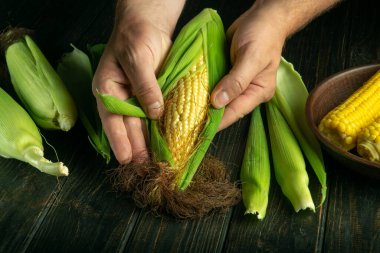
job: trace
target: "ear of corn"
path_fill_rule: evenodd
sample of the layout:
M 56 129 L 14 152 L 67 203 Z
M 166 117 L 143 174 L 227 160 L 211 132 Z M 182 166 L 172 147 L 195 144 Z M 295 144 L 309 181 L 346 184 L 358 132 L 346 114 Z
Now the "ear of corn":
M 266 104 L 269 133 L 276 180 L 279 184 L 284 194 L 291 202 L 296 212 L 302 209 L 306 209 L 308 208 L 314 211 L 315 208 L 308 185 L 309 181 L 308 175 L 306 171 L 305 163 L 302 152 L 293 133 L 278 108 L 275 98 L 266 103 Z
M 159 74 L 158 81 L 165 100 L 165 108 L 164 117 L 157 121 L 151 121 L 150 128 L 150 144 L 157 162 L 168 162 L 170 166 L 177 173 L 176 185 L 183 190 L 189 185 L 211 142 L 216 133 L 223 114 L 224 109 L 214 109 L 209 106 L 209 96 L 216 83 L 226 71 L 226 57 L 224 28 L 221 20 L 215 10 L 205 9 L 182 28 L 173 45 Z M 100 96 L 106 108 L 114 113 L 132 116 L 138 116 L 131 110 L 131 103 L 112 98 L 114 102 L 106 103 L 104 98 L 111 100 L 102 93 Z
M 358 154 L 367 159 L 371 161 L 379 162 L 380 160 L 380 117 L 379 117 L 369 125 L 363 128 L 358 134 L 357 149 Z
M 327 186 L 325 169 L 321 147 L 318 141 L 307 124 L 305 110 L 306 101 L 309 95 L 307 89 L 304 84 L 301 77 L 297 71 L 295 71 L 293 65 L 282 58 L 277 73 L 277 83 L 275 96 L 274 96 L 278 104 L 278 108 L 291 128 L 299 143 L 304 153 L 315 173 L 320 183 L 322 188 L 321 190 L 322 196 L 320 204 L 323 204 L 326 196 Z
M 76 104 L 78 107 L 78 111 L 79 117 L 89 136 L 89 141 L 97 152 L 105 159 L 107 163 L 110 161 L 110 147 L 106 136 L 103 130 L 97 110 L 95 98 L 92 95 L 91 88 L 92 90 L 92 82 L 93 74 L 92 65 L 88 56 L 82 51 L 72 45 L 73 51 L 64 55 L 58 65 L 57 72 L 65 83 Z
M 8 46 L 5 54 L 6 60 L 12 83 L 17 94 L 27 110 L 38 126 L 47 129 L 60 129 L 67 131 L 72 128 L 75 123 L 77 116 L 76 108 L 73 100 L 67 90 L 64 84 L 33 40 L 27 34 Z
M 42 139 L 37 127 L 26 111 L 2 89 L 0 87 L 0 155 L 6 158 L 14 158 L 28 163 L 42 172 L 56 176 L 68 176 L 68 168 L 61 163 L 62 162 L 53 163 L 43 157 L 43 150 Z
M 268 146 L 263 122 L 259 106 L 252 112 L 250 125 L 248 135 L 240 176 L 243 202 L 246 208 L 246 214 L 256 214 L 259 220 L 264 219 L 268 203 L 268 199 L 270 183 L 270 166 Z
M 346 100 L 327 114 L 321 121 L 319 125 L 319 130 L 325 137 L 345 150 L 350 150 L 355 147 L 358 134 L 362 128 L 366 126 L 380 116 L 380 70 L 375 74 L 369 80 Z

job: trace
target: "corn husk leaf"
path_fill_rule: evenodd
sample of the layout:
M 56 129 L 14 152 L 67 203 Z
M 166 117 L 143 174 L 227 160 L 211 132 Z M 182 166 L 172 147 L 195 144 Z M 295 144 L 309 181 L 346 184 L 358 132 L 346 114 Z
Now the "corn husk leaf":
M 205 9 L 182 28 L 172 47 L 160 73 L 158 81 L 165 97 L 174 87 L 177 81 L 185 74 L 198 58 L 202 51 L 208 68 L 209 88 L 210 94 L 216 84 L 227 71 L 226 41 L 223 24 L 218 14 L 213 9 Z M 189 185 L 203 158 L 207 151 L 210 144 L 216 133 L 225 109 L 215 109 L 210 106 L 206 124 L 202 132 L 199 137 L 200 141 L 198 147 L 191 156 L 186 166 L 185 172 L 178 183 L 181 190 L 183 190 Z M 159 154 L 158 159 L 163 158 L 170 162 L 170 154 L 163 154 L 166 148 L 163 150 L 161 145 L 166 142 L 162 139 L 162 135 L 151 135 L 152 149 Z M 158 128 L 158 124 L 153 122 L 151 128 Z
M 300 144 L 303 151 L 314 171 L 321 185 L 322 199 L 321 197 L 320 205 L 322 205 L 325 199 L 327 190 L 326 175 L 322 152 L 318 141 L 311 131 L 306 122 L 305 107 L 309 93 L 299 73 L 294 69 L 293 65 L 282 58 L 277 73 L 277 86 L 275 96 L 279 108 L 282 114 L 290 126 Z
M 94 74 L 96 70 L 101 57 L 104 51 L 106 45 L 101 43 L 100 44 L 96 44 L 91 46 L 89 45 L 87 46 L 87 50 L 88 49 L 91 62 L 93 72 Z
M 102 126 L 96 107 L 96 102 L 94 97 L 92 94 L 92 84 L 93 72 L 92 65 L 89 58 L 85 53 L 72 45 L 73 51 L 64 55 L 63 56 L 58 64 L 57 71 L 62 79 L 66 84 L 69 91 L 73 97 L 78 107 L 78 111 L 79 117 L 89 136 L 88 137 L 91 144 L 98 153 L 105 159 L 107 164 L 110 160 L 110 147 L 106 136 L 103 130 Z

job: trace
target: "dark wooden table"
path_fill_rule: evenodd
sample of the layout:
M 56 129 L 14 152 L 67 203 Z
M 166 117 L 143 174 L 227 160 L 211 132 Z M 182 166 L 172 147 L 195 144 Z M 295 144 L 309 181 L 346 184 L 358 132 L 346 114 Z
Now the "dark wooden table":
M 261 222 L 251 216 L 245 216 L 242 203 L 222 214 L 215 214 L 199 220 L 189 221 L 178 221 L 165 217 L 155 217 L 150 212 L 136 208 L 128 195 L 115 192 L 106 176 L 106 170 L 117 166 L 114 161 L 107 167 L 94 152 L 86 138 L 86 131 L 79 123 L 70 133 L 41 131 L 47 140 L 56 148 L 60 160 L 69 166 L 71 173 L 69 177 L 59 179 L 40 173 L 36 169 L 15 160 L 0 158 L 0 252 L 222 252 L 380 252 L 380 182 L 354 174 L 325 153 L 325 159 L 328 175 L 328 194 L 325 204 L 314 213 L 306 211 L 296 214 L 274 180 L 271 187 L 267 217 Z M 310 90 L 325 78 L 334 73 L 348 68 L 380 61 L 380 21 L 377 1 L 363 0 L 350 0 L 342 3 L 314 21 L 287 41 L 283 55 L 295 65 Z M 54 65 L 63 52 L 69 50 L 69 42 L 83 48 L 88 44 L 106 42 L 112 28 L 114 1 L 106 0 L 58 0 L 54 1 L 42 0 L 0 0 L 0 30 L 9 25 L 24 26 L 35 30 L 36 40 L 49 59 Z M 217 135 L 211 152 L 222 159 L 232 171 L 234 178 L 238 179 L 249 121 L 247 117 Z M 226 27 L 250 5 L 250 1 L 237 0 L 231 1 L 195 1 L 189 0 L 179 21 L 179 27 L 206 6 L 218 9 Z M 318 199 L 319 193 L 318 182 L 309 167 L 311 193 Z M 47 158 L 56 159 L 53 150 L 45 145 Z M 2 74 L 1 86 L 8 82 Z

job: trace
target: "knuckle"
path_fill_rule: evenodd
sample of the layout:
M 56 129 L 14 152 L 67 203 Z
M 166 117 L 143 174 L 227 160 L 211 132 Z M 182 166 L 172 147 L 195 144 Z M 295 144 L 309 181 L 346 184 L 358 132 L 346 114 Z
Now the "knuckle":
M 149 81 L 142 81 L 138 83 L 135 83 L 132 88 L 133 89 L 133 93 L 137 95 L 136 96 L 144 98 L 145 97 L 155 94 L 156 88 L 156 84 Z
M 234 116 L 236 120 L 238 120 L 244 117 L 245 117 L 246 114 L 242 111 L 237 108 L 236 108 L 233 106 L 229 106 L 230 111 L 231 111 Z
M 246 80 L 241 76 L 237 75 L 233 75 L 231 78 L 231 82 L 230 80 L 232 91 L 234 96 L 236 96 L 242 93 L 246 88 Z
M 267 88 L 263 94 L 262 99 L 263 97 L 263 102 L 268 102 L 275 94 L 276 88 L 275 83 L 271 84 L 267 87 Z

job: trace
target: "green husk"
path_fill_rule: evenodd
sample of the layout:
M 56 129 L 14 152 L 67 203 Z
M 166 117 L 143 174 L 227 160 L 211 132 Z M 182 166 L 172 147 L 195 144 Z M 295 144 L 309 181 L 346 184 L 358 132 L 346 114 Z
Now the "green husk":
M 0 87 L 0 156 L 17 159 L 28 163 L 42 172 L 45 173 L 56 176 L 68 176 L 68 168 L 61 162 L 53 163 L 42 156 L 44 156 L 43 150 L 42 139 L 38 129 L 34 122 L 27 112 L 11 97 L 2 89 Z
M 241 182 L 243 203 L 246 209 L 245 214 L 256 214 L 258 219 L 261 220 L 265 217 L 268 203 L 268 199 L 270 184 L 270 163 L 268 145 L 263 121 L 260 110 L 261 106 L 257 106 L 251 114 L 251 119 L 243 161 L 240 173 L 240 178 Z
M 322 199 L 321 197 L 320 205 L 322 205 L 325 199 L 327 190 L 326 175 L 322 152 L 318 141 L 308 126 L 306 121 L 305 108 L 306 103 L 309 93 L 298 72 L 294 69 L 293 65 L 282 58 L 277 73 L 277 86 L 275 96 L 279 108 L 296 137 L 303 151 L 314 171 L 321 185 Z
M 79 117 L 88 134 L 89 141 L 96 151 L 105 159 L 106 163 L 109 163 L 111 155 L 110 154 L 110 146 L 107 138 L 103 130 L 100 118 L 97 110 L 95 97 L 92 94 L 92 88 L 93 68 L 89 58 L 86 53 L 71 45 L 73 49 L 70 53 L 64 54 L 59 63 L 57 68 L 57 72 L 65 83 L 70 93 L 73 97 L 75 102 L 78 107 L 78 111 Z
M 302 209 L 306 209 L 308 208 L 315 211 L 315 207 L 308 186 L 309 180 L 303 155 L 295 136 L 279 110 L 276 98 L 272 98 L 269 102 L 266 103 L 266 109 L 272 154 L 276 179 L 280 186 L 284 194 L 291 202 L 296 212 Z
M 190 156 L 176 165 L 162 131 L 165 131 L 162 120 L 151 120 L 147 118 L 150 140 L 150 147 L 152 152 L 151 159 L 143 162 L 131 163 L 116 169 L 111 175 L 114 180 L 113 184 L 120 190 L 131 191 L 136 204 L 140 207 L 148 207 L 154 212 L 167 212 L 180 219 L 199 218 L 215 209 L 224 209 L 232 206 L 239 202 L 241 198 L 240 190 L 229 179 L 227 171 L 222 163 L 217 158 L 204 157 L 210 144 L 216 133 L 223 114 L 224 109 L 215 109 L 209 106 L 207 119 L 200 123 L 203 127 L 195 145 L 191 144 L 192 152 Z M 158 83 L 163 94 L 166 105 L 170 102 L 172 92 L 176 87 L 177 81 L 188 73 L 190 68 L 198 62 L 202 56 L 207 68 L 210 93 L 220 78 L 225 74 L 227 67 L 224 29 L 220 18 L 214 10 L 205 9 L 182 28 L 169 53 L 158 76 Z M 119 101 L 111 105 L 114 113 L 126 115 L 131 115 L 130 106 L 136 106 L 129 101 Z M 110 108 L 105 103 L 106 109 Z
M 6 48 L 5 55 L 6 61 L 13 86 L 22 103 L 38 126 L 47 129 L 60 129 L 66 131 L 70 130 L 75 124 L 77 117 L 77 113 L 74 101 L 67 90 L 63 82 L 47 60 L 41 51 L 29 35 L 19 35 L 16 39 L 13 33 L 17 33 L 17 30 L 10 30 L 2 35 L 1 40 L 9 43 Z M 12 37 L 14 41 L 9 41 L 7 37 Z

